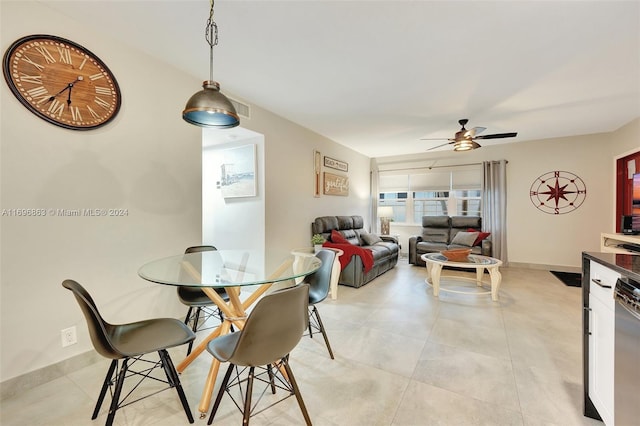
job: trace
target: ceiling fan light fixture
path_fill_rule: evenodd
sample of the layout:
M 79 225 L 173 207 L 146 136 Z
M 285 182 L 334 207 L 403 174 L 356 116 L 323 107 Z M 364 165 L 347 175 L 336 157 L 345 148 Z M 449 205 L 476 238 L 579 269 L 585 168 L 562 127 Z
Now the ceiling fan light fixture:
M 203 82 L 203 90 L 195 93 L 188 101 L 182 114 L 183 119 L 191 124 L 202 127 L 224 129 L 232 128 L 238 126 L 240 122 L 239 117 L 233 105 L 229 99 L 220 92 L 220 84 L 213 80 L 213 48 L 218 42 L 218 30 L 217 25 L 213 19 L 214 0 L 210 0 L 210 13 L 205 32 L 205 38 L 210 48 L 210 79 Z
M 454 143 L 453 151 L 467 151 L 479 148 L 481 145 L 474 141 L 470 140 L 462 140 Z

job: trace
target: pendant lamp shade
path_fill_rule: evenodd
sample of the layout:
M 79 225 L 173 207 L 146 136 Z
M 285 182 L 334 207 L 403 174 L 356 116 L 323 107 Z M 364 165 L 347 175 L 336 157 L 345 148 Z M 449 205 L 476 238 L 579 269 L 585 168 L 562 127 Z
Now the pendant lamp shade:
M 204 81 L 202 90 L 194 94 L 188 101 L 182 114 L 183 119 L 187 122 L 196 126 L 221 129 L 233 128 L 239 125 L 239 117 L 233 105 L 229 99 L 220 92 L 220 84 L 213 80 L 213 48 L 218 42 L 218 27 L 214 20 L 214 0 L 210 0 L 210 9 L 205 31 L 205 38 L 209 47 L 209 80 Z
M 203 82 L 203 90 L 197 92 L 188 100 L 182 115 L 184 120 L 191 124 L 204 127 L 223 129 L 235 127 L 239 125 L 239 117 L 231 101 L 219 91 L 220 87 L 218 83 L 214 81 L 209 80 Z

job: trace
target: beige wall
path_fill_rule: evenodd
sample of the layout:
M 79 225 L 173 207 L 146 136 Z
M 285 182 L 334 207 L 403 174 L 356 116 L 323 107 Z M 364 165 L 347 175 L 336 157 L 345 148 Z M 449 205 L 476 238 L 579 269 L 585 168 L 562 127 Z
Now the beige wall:
M 507 173 L 507 216 L 508 257 L 511 266 L 523 266 L 546 269 L 577 270 L 581 266 L 581 251 L 599 251 L 599 237 L 601 232 L 613 232 L 615 225 L 615 181 L 614 157 L 640 150 L 640 119 L 637 119 L 613 133 L 562 138 L 489 146 L 467 153 L 448 152 L 425 154 L 418 160 L 414 157 L 391 157 L 376 159 L 381 168 L 392 163 L 395 169 L 405 165 L 412 167 L 461 164 L 504 159 L 508 160 Z M 555 169 L 574 173 L 583 179 L 587 188 L 587 196 L 583 205 L 571 213 L 559 215 L 546 214 L 535 208 L 529 197 L 529 190 L 534 180 L 541 175 Z M 419 232 L 419 227 L 391 224 L 391 232 L 402 235 L 404 244 L 408 236 Z
M 117 118 L 106 127 L 86 132 L 74 132 L 46 123 L 22 107 L 4 83 L 0 84 L 0 137 L 1 209 L 36 208 L 52 209 L 121 208 L 129 210 L 125 217 L 1 217 L 0 227 L 0 382 L 92 350 L 85 323 L 74 299 L 60 284 L 66 278 L 76 279 L 91 291 L 108 321 L 119 322 L 158 316 L 184 316 L 184 308 L 175 297 L 175 289 L 146 282 L 137 276 L 137 270 L 145 262 L 177 253 L 202 239 L 202 131 L 180 119 L 184 103 L 201 86 L 201 76 L 190 76 L 50 10 L 44 3 L 1 1 L 0 6 L 0 33 L 2 52 L 17 38 L 30 34 L 47 33 L 77 41 L 102 58 L 114 73 L 123 92 L 123 105 Z M 369 159 L 253 105 L 252 118 L 241 125 L 265 135 L 265 236 L 270 248 L 266 267 L 275 263 L 293 247 L 310 246 L 310 222 L 319 214 L 368 214 Z M 349 163 L 352 196 L 312 198 L 312 149 Z M 77 325 L 79 343 L 62 349 L 60 330 Z

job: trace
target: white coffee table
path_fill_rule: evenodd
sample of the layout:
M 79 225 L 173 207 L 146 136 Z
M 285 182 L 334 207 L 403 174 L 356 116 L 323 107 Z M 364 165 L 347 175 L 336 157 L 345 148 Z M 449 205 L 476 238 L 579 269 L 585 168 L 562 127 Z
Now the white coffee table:
M 427 273 L 426 283 L 432 285 L 434 296 L 438 297 L 440 290 L 456 293 L 463 293 L 468 294 L 472 292 L 441 288 L 440 283 L 441 273 L 444 266 L 466 269 L 476 269 L 476 283 L 480 288 L 483 284 L 483 276 L 485 268 L 489 272 L 490 278 L 491 290 L 486 292 L 473 292 L 473 294 L 491 294 L 492 300 L 497 302 L 499 289 L 501 282 L 501 274 L 498 267 L 502 265 L 501 260 L 485 256 L 470 254 L 466 261 L 449 261 L 445 256 L 440 253 L 429 253 L 421 255 L 421 259 L 426 263 Z

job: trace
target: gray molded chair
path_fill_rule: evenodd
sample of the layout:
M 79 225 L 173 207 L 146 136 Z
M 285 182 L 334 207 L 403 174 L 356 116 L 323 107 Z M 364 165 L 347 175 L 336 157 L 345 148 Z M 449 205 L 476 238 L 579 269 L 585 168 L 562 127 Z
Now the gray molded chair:
M 307 326 L 308 320 L 309 285 L 303 283 L 297 286 L 275 291 L 259 300 L 248 317 L 243 330 L 218 337 L 209 342 L 207 349 L 218 361 L 230 363 L 216 398 L 208 423 L 212 423 L 224 393 L 226 391 L 243 414 L 243 425 L 248 425 L 250 417 L 291 396 L 295 395 L 307 425 L 311 425 L 310 419 L 288 360 L 290 351 L 298 344 Z M 261 398 L 252 406 L 252 396 L 254 381 L 266 383 L 264 395 L 268 386 L 274 395 L 277 388 L 287 391 L 288 395 L 259 411 L 255 410 Z M 238 385 L 242 393 L 242 384 L 246 387 L 246 395 L 241 395 L 238 402 L 231 391 L 232 387 Z M 242 373 L 248 369 L 248 378 L 241 378 Z M 235 378 L 229 381 L 235 369 Z M 282 374 L 283 368 L 288 381 Z M 256 367 L 261 368 L 256 375 Z
M 314 273 L 306 277 L 305 282 L 309 284 L 310 288 L 309 297 L 309 335 L 312 339 L 314 330 L 321 332 L 330 355 L 331 359 L 334 359 L 334 355 L 318 310 L 316 305 L 326 299 L 329 292 L 333 265 L 336 255 L 335 251 L 329 250 L 320 250 L 316 255 L 322 262 L 321 267 Z
M 134 397 L 133 392 L 146 377 L 169 385 L 161 390 L 175 388 L 177 392 L 189 422 L 193 424 L 194 420 L 176 370 L 167 351 L 168 348 L 185 344 L 194 340 L 195 335 L 185 324 L 178 320 L 170 318 L 161 318 L 116 325 L 106 322 L 101 316 L 91 296 L 80 284 L 72 280 L 64 280 L 62 286 L 73 293 L 85 317 L 93 346 L 99 354 L 112 360 L 104 381 L 91 420 L 96 419 L 108 388 L 112 391 L 112 398 L 106 422 L 107 426 L 112 425 L 117 410 L 152 395 L 141 396 L 134 400 L 128 400 Z M 133 390 L 120 399 L 125 379 L 138 376 L 138 382 L 133 386 Z M 151 376 L 152 369 L 163 367 L 166 380 Z M 146 354 L 157 352 L 160 360 L 155 361 L 141 358 Z M 153 395 L 161 391 L 154 388 Z M 133 370 L 139 366 L 140 371 Z
M 177 289 L 178 298 L 183 304 L 189 307 L 185 319 L 185 324 L 190 325 L 194 333 L 200 330 L 205 330 L 212 327 L 202 327 L 198 328 L 199 323 L 205 323 L 209 318 L 213 317 L 218 318 L 222 323 L 223 319 L 223 314 L 208 296 L 203 292 L 201 288 L 195 287 L 179 286 Z M 189 247 L 185 250 L 185 254 L 202 252 L 207 251 L 216 251 L 217 247 L 206 245 L 204 246 L 195 246 Z M 215 290 L 223 299 L 228 302 L 229 298 L 224 288 L 216 288 Z M 188 344 L 187 355 L 192 351 L 193 341 Z

